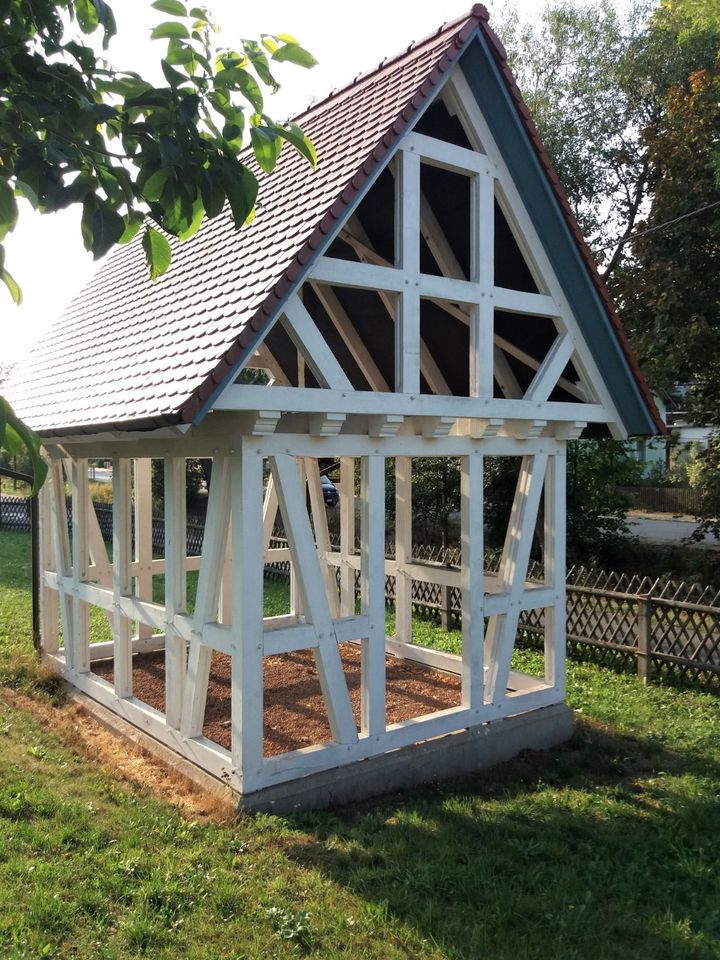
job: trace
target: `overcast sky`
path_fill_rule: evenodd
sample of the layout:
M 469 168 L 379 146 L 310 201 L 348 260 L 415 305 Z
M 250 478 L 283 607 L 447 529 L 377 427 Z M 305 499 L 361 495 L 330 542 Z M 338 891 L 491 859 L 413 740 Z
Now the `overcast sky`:
M 283 89 L 267 101 L 268 114 L 280 120 L 299 113 L 310 101 L 323 98 L 332 88 L 343 86 L 359 73 L 365 71 L 469 8 L 469 3 L 423 0 L 365 0 L 361 3 L 335 3 L 282 0 L 250 4 L 229 0 L 205 0 L 223 30 L 223 40 L 231 44 L 236 37 L 257 37 L 261 33 L 290 33 L 315 55 L 320 64 L 310 71 L 284 64 L 277 74 Z M 6 240 L 6 265 L 23 288 L 24 302 L 17 308 L 0 289 L 0 316 L 5 324 L 1 362 L 14 361 L 26 353 L 96 268 L 83 246 L 79 228 L 79 210 L 69 210 L 41 217 L 23 203 L 18 227 Z M 109 57 L 115 66 L 140 72 L 150 80 L 157 79 L 156 66 L 165 49 L 165 41 L 149 41 L 150 27 L 166 17 L 151 9 L 149 0 L 114 0 L 113 5 L 119 32 L 110 45 Z M 537 17 L 545 5 L 544 0 L 518 0 L 513 4 L 523 19 Z M 501 0 L 486 4 L 490 10 L 509 6 Z

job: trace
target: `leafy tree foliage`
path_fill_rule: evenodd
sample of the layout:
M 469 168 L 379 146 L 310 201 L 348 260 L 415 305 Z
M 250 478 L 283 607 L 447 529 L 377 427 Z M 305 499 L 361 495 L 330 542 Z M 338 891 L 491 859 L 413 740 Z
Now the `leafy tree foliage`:
M 248 136 L 258 165 L 265 173 L 271 172 L 286 141 L 313 163 L 317 162 L 312 145 L 295 123 L 277 124 L 265 113 L 263 89 L 277 89 L 274 66 L 285 61 L 309 68 L 316 61 L 292 36 L 280 35 L 242 41 L 236 49 L 218 49 L 215 44 L 216 30 L 205 7 L 188 7 L 180 0 L 157 0 L 151 5 L 165 18 L 154 29 L 151 37 L 166 44 L 161 66 L 165 83 L 156 87 L 136 73 L 110 67 L 92 41 L 100 36 L 104 52 L 115 32 L 115 19 L 107 0 L 0 0 L 0 279 L 16 302 L 22 294 L 6 265 L 3 242 L 18 222 L 17 196 L 25 197 L 40 213 L 53 212 L 76 203 L 82 207 L 82 241 L 97 259 L 144 228 L 142 243 L 151 277 L 155 278 L 167 270 L 172 256 L 167 234 L 186 240 L 196 232 L 204 217 L 216 217 L 228 202 L 237 228 L 252 216 L 259 180 L 238 154 Z M 0 401 L 0 445 L 11 449 L 27 444 L 38 482 L 44 475 L 37 438 L 19 422 L 5 401 Z

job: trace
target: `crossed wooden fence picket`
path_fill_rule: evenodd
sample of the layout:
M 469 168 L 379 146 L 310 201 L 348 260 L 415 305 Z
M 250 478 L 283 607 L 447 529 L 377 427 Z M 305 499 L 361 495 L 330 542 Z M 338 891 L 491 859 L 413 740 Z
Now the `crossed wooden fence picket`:
M 720 692 L 720 591 L 710 586 L 595 569 L 591 567 L 573 566 L 567 572 L 567 641 L 569 654 L 618 669 L 635 669 L 644 680 L 654 678 L 687 683 Z M 448 630 L 461 627 L 461 599 L 459 587 L 412 580 L 413 610 L 417 615 L 435 620 Z M 459 571 L 459 549 L 416 544 L 413 548 L 413 562 L 427 565 L 429 573 L 436 564 Z M 28 501 L 23 498 L 3 497 L 0 503 L 0 529 L 30 530 Z M 519 643 L 539 643 L 544 630 L 542 609 L 524 612 L 519 623 Z M 187 523 L 187 555 L 198 555 L 202 548 L 204 522 L 195 518 Z M 95 509 L 104 539 L 112 539 L 112 505 L 96 502 Z M 266 576 L 272 579 L 288 579 L 290 562 L 266 564 Z M 153 517 L 153 548 L 164 549 L 164 518 Z M 386 575 L 386 603 L 394 604 L 395 576 Z M 271 547 L 287 546 L 282 528 L 274 529 Z M 527 573 L 530 580 L 542 581 L 542 565 L 534 562 Z M 491 573 L 497 569 L 499 555 L 488 555 L 485 568 Z M 387 558 L 394 557 L 394 544 L 387 543 Z M 68 503 L 68 522 L 71 523 L 71 509 Z

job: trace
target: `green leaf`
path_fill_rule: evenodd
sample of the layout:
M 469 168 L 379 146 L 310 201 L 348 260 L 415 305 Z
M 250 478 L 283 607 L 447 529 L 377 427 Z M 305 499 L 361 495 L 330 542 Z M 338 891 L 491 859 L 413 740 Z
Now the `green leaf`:
M 92 220 L 92 242 L 91 247 L 93 259 L 97 260 L 106 254 L 110 248 L 116 244 L 125 231 L 125 223 L 121 215 L 114 210 L 106 206 L 100 206 L 94 212 Z
M 188 16 L 196 18 L 206 20 L 208 15 L 207 10 L 201 7 L 192 7 L 189 11 Z
M 157 170 L 149 177 L 142 188 L 142 193 L 145 199 L 149 201 L 158 201 L 162 194 L 166 182 L 173 171 L 171 167 L 165 167 Z
M 235 66 L 221 71 L 214 78 L 214 83 L 217 88 L 227 88 L 239 90 L 251 104 L 257 113 L 262 113 L 263 105 L 262 93 L 256 80 L 244 68 Z
M 13 230 L 17 222 L 18 216 L 18 208 L 13 189 L 5 180 L 0 180 L 0 243 L 4 239 L 7 234 Z
M 251 141 L 254 154 L 261 168 L 264 172 L 269 173 L 273 170 L 277 162 L 282 144 L 282 140 L 277 135 L 270 132 L 265 128 L 261 128 L 253 125 L 250 129 Z
M 257 196 L 258 186 L 256 178 L 248 168 L 237 163 L 226 163 L 223 172 L 223 181 L 236 227 L 241 227 L 252 214 Z
M 174 16 L 187 16 L 187 10 L 184 4 L 179 1 L 181 0 L 155 0 L 150 6 L 159 11 Z
M 148 225 L 143 237 L 142 244 L 152 280 L 165 273 L 171 262 L 172 253 L 170 245 L 164 236 Z
M 8 289 L 15 304 L 20 305 L 22 302 L 22 292 L 19 286 L 12 276 L 4 267 L 0 273 L 0 279 Z
M 202 223 L 205 211 L 202 195 L 199 191 L 193 206 L 193 214 L 191 223 L 187 228 L 179 232 L 178 236 L 180 240 L 186 240 L 193 236 L 198 230 Z
M 13 448 L 17 454 L 25 447 L 30 458 L 33 478 L 31 496 L 36 495 L 42 486 L 47 475 L 47 465 L 40 454 L 41 440 L 30 428 L 17 417 L 8 403 L 1 397 L 0 401 L 4 408 L 4 412 L 6 423 L 2 444 L 13 456 Z
M 75 11 L 78 23 L 83 33 L 88 34 L 92 33 L 99 26 L 99 20 L 98 11 L 92 0 L 75 0 Z
M 177 40 L 169 50 L 166 59 L 168 63 L 176 65 L 183 65 L 192 62 L 195 58 L 195 53 L 191 47 Z
M 272 54 L 272 59 L 279 62 L 290 62 L 306 68 L 310 68 L 316 65 L 318 61 L 306 50 L 296 43 L 287 43 Z
M 144 220 L 144 216 L 139 212 L 133 210 L 126 219 L 125 229 L 122 235 L 118 240 L 118 244 L 122 245 L 130 242 L 138 232 Z
M 310 140 L 302 131 L 298 125 L 292 122 L 290 122 L 284 126 L 279 126 L 274 128 L 279 136 L 282 137 L 292 144 L 309 162 L 314 168 L 317 164 L 317 155 L 314 146 Z
M 176 70 L 169 64 L 167 60 L 163 59 L 161 62 L 161 68 L 166 80 L 173 89 L 176 88 L 184 83 L 188 82 L 188 77 Z
M 172 21 L 167 21 L 160 24 L 151 31 L 151 39 L 189 39 L 190 35 L 186 26 L 180 23 Z

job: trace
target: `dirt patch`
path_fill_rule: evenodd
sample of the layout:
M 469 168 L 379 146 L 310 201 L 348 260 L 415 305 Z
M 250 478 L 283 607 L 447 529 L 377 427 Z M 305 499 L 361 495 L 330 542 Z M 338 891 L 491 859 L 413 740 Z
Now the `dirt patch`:
M 48 729 L 69 747 L 89 760 L 100 765 L 115 778 L 129 782 L 137 789 L 147 789 L 178 808 L 180 813 L 190 819 L 209 820 L 224 822 L 236 816 L 231 806 L 220 799 L 207 793 L 140 747 L 109 731 L 84 711 L 80 705 L 71 703 L 55 706 L 5 688 L 0 688 L 0 697 L 10 706 L 31 713 Z
M 278 656 L 266 657 L 264 663 L 264 754 L 270 756 L 332 740 L 312 651 L 306 650 Z M 386 702 L 388 723 L 398 722 L 460 705 L 460 678 L 424 668 L 389 656 L 386 660 Z M 203 734 L 225 748 L 230 748 L 231 658 L 215 652 L 212 659 Z M 164 680 L 164 652 L 135 656 L 133 663 L 133 695 L 153 707 L 164 712 L 165 687 Z M 341 644 L 340 650 L 356 723 L 360 724 L 360 692 L 361 658 L 359 647 L 352 644 Z M 112 661 L 93 664 L 93 673 L 111 682 L 113 675 Z

